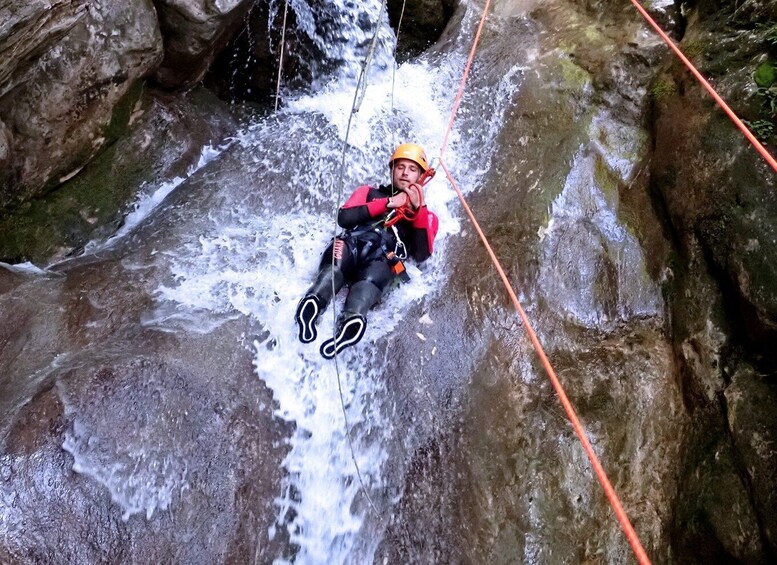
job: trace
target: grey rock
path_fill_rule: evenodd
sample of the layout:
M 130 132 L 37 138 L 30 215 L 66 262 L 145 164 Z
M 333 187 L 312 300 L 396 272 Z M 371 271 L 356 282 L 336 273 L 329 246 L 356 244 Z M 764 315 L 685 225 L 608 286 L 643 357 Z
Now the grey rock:
M 134 104 L 132 87 L 157 65 L 162 54 L 162 41 L 153 7 L 146 0 L 135 0 L 130 2 L 93 4 L 84 2 L 13 2 L 4 4 L 0 41 L 0 118 L 13 133 L 11 159 L 0 172 L 0 208 L 38 194 L 72 176 L 110 141 L 116 138 L 126 123 L 126 107 Z
M 215 2 L 211 0 L 155 0 L 161 28 L 165 39 L 164 60 L 153 77 L 163 86 L 169 88 L 188 88 L 202 79 L 214 59 L 227 44 L 253 3 L 249 0 L 230 0 Z
M 777 438 L 777 384 L 769 376 L 757 374 L 750 366 L 742 365 L 736 372 L 729 387 L 725 391 L 728 424 L 741 467 L 746 473 L 747 481 L 753 493 L 754 507 L 772 555 L 777 554 L 777 516 L 774 511 L 777 506 Z
M 11 136 L 10 132 L 3 122 L 0 120 L 0 170 L 5 169 L 9 164 L 12 152 L 11 141 Z
M 434 43 L 439 38 L 448 22 L 460 3 L 458 0 L 424 0 L 412 2 L 408 2 L 401 0 L 388 0 L 387 5 L 391 23 L 395 30 L 399 30 L 397 50 L 399 62 L 417 55 Z
M 12 263 L 28 261 L 43 265 L 81 251 L 89 240 L 104 240 L 114 233 L 140 193 L 146 194 L 177 177 L 185 177 L 197 163 L 204 146 L 217 147 L 225 137 L 237 129 L 237 121 L 226 105 L 203 88 L 196 88 L 185 94 L 174 95 L 146 88 L 130 111 L 128 131 L 86 165 L 76 176 L 45 195 L 31 199 L 22 206 L 0 216 L 0 260 Z

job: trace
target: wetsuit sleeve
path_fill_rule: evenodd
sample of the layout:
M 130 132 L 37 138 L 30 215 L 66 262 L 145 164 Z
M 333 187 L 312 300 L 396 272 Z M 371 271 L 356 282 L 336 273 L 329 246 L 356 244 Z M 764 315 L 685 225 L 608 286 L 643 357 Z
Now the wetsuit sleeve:
M 418 211 L 412 223 L 412 235 L 413 239 L 412 252 L 412 256 L 417 262 L 421 262 L 427 259 L 433 253 L 433 243 L 437 233 L 439 225 L 439 221 L 436 215 L 423 205 Z
M 340 209 L 338 213 L 338 224 L 345 229 L 349 229 L 361 224 L 367 223 L 373 218 L 383 215 L 388 211 L 388 198 L 380 198 L 368 201 L 368 197 L 371 189 L 369 186 L 361 186 L 355 191 L 344 205 Z

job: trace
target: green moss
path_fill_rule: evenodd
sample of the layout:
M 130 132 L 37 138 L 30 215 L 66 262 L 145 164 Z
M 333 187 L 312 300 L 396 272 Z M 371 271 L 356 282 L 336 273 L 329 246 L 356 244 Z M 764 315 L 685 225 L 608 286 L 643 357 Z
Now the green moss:
M 745 124 L 760 141 L 767 142 L 774 136 L 775 130 L 775 126 L 773 121 L 762 119 L 752 121 L 742 120 Z
M 602 191 L 607 199 L 612 201 L 613 198 L 617 198 L 618 188 L 618 179 L 609 168 L 604 160 L 601 156 L 597 155 L 594 166 L 594 179 L 597 185 Z
M 606 40 L 605 36 L 602 34 L 596 26 L 587 26 L 585 29 L 584 34 L 587 40 L 592 43 L 603 44 Z
M 127 129 L 133 109 L 143 93 L 144 85 L 144 81 L 137 81 L 128 90 L 115 106 L 112 114 L 111 121 L 103 129 L 102 135 L 110 142 L 118 139 Z
M 118 159 L 119 144 L 109 144 L 126 130 L 132 110 L 143 91 L 143 84 L 133 86 L 121 100 L 113 113 L 112 119 L 102 132 L 109 142 L 108 147 L 80 171 L 74 178 L 63 184 L 53 178 L 49 189 L 45 195 L 26 202 L 19 207 L 4 214 L 0 222 L 0 261 L 14 262 L 25 261 L 44 263 L 57 256 L 65 255 L 80 248 L 89 240 L 99 235 L 99 229 L 112 231 L 120 218 L 120 213 L 132 197 L 131 190 L 136 190 L 147 177 L 149 164 L 140 159 L 134 160 Z M 89 159 L 87 153 L 82 160 Z
M 561 67 L 561 71 L 564 81 L 570 85 L 579 88 L 583 88 L 592 82 L 592 77 L 587 71 L 569 59 L 564 57 L 559 59 L 559 63 Z
M 655 81 L 650 89 L 650 95 L 653 99 L 658 100 L 664 99 L 675 94 L 677 91 L 677 85 L 670 79 L 660 78 Z
M 759 65 L 754 73 L 753 77 L 757 85 L 762 88 L 768 88 L 774 84 L 777 80 L 777 71 L 771 61 L 764 61 Z
M 690 59 L 691 59 L 707 51 L 704 42 L 699 40 L 691 40 L 682 44 L 682 49 L 683 53 Z

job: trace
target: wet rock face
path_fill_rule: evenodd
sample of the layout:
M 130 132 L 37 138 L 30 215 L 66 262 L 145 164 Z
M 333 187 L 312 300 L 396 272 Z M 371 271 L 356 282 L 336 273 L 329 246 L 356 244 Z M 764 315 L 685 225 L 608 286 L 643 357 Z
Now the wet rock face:
M 109 236 L 113 234 L 139 192 L 147 193 L 177 177 L 185 176 L 189 168 L 197 164 L 202 148 L 209 144 L 216 145 L 237 128 L 237 121 L 225 104 L 201 87 L 183 95 L 176 95 L 145 89 L 129 112 L 130 131 L 84 167 L 78 175 L 44 197 L 34 198 L 0 217 L 0 261 L 12 263 L 30 261 L 42 265 L 80 251 L 88 241 Z
M 397 60 L 400 62 L 418 55 L 435 42 L 440 36 L 460 2 L 456 0 L 424 0 L 420 1 L 388 0 L 387 7 L 391 24 L 395 30 L 399 29 L 399 41 L 397 47 Z
M 253 373 L 251 352 L 234 344 L 245 326 L 224 324 L 207 335 L 185 335 L 144 329 L 137 319 L 150 308 L 145 282 L 151 270 L 138 277 L 137 265 L 128 271 L 110 262 L 73 268 L 66 276 L 33 277 L 23 273 L 0 271 L 0 360 L 4 368 L 0 380 L 0 514 L 0 554 L 7 563 L 137 561 L 267 562 L 283 552 L 286 542 L 281 534 L 270 541 L 268 531 L 276 516 L 272 500 L 280 488 L 280 461 L 286 451 L 280 440 L 289 430 L 273 420 L 271 395 Z M 17 300 L 19 294 L 32 300 L 28 303 Z
M 575 2 L 518 2 L 496 3 L 480 48 L 468 89 L 468 104 L 481 108 L 509 81 L 518 83 L 492 154 L 483 153 L 488 172 L 468 198 L 523 302 L 607 472 L 650 555 L 657 561 L 669 561 L 672 551 L 667 527 L 678 488 L 678 467 L 689 422 L 676 372 L 672 341 L 664 329 L 664 304 L 658 284 L 670 249 L 651 206 L 644 160 L 649 148 L 642 115 L 647 86 L 662 52 L 659 44 L 632 22 L 615 25 L 606 12 L 595 12 Z M 465 313 L 466 370 L 470 376 L 461 414 L 412 454 L 406 490 L 381 550 L 390 562 L 420 556 L 419 561 L 490 563 L 525 562 L 628 562 L 631 552 L 546 376 L 478 241 L 468 235 L 458 240 L 450 257 L 466 271 L 446 288 L 445 302 Z M 475 136 L 486 127 L 481 122 L 462 113 L 456 127 Z M 442 361 L 426 363 L 424 372 L 439 377 L 448 373 Z
M 756 515 L 748 499 L 748 493 L 736 465 L 736 456 L 729 441 L 722 435 L 704 440 L 702 434 L 695 434 L 696 443 L 691 448 L 681 485 L 673 527 L 673 542 L 678 563 L 696 563 L 702 561 L 718 563 L 730 560 L 735 562 L 756 563 L 766 562 Z M 718 421 L 718 431 L 722 430 Z
M 270 500 L 278 488 L 276 471 L 264 462 L 277 457 L 267 426 L 256 426 L 261 417 L 251 409 L 233 410 L 218 401 L 216 389 L 199 388 L 194 375 L 170 366 L 140 359 L 79 374 L 64 373 L 59 384 L 38 394 L 17 416 L 4 444 L 0 464 L 0 497 L 6 518 L 0 526 L 5 541 L 3 549 L 16 563 L 51 562 L 97 562 L 109 559 L 162 562 L 177 559 L 186 561 L 243 562 L 254 558 L 271 559 L 266 530 L 274 515 Z
M 162 86 L 168 88 L 188 88 L 201 80 L 215 58 L 226 45 L 242 22 L 252 4 L 252 0 L 231 0 L 216 2 L 205 0 L 154 0 L 164 38 L 164 60 L 154 75 L 154 79 Z
M 701 558 L 759 563 L 769 561 L 775 555 L 773 513 L 773 493 L 777 488 L 777 479 L 772 469 L 776 451 L 760 441 L 777 433 L 773 407 L 763 406 L 763 399 L 773 399 L 774 347 L 777 325 L 777 271 L 773 268 L 777 257 L 774 228 L 777 217 L 777 177 L 684 67 L 670 59 L 649 86 L 654 147 L 649 170 L 657 207 L 664 211 L 676 248 L 665 286 L 672 314 L 672 326 L 685 404 L 694 421 L 683 465 L 683 479 L 672 528 L 675 552 L 681 562 L 696 562 Z M 699 2 L 686 3 L 687 26 L 680 46 L 740 116 L 748 121 L 774 155 L 774 135 L 768 127 L 774 117 L 768 101 L 768 85 L 757 72 L 759 65 L 773 63 L 775 53 L 767 35 L 775 4 L 768 2 Z
M 9 166 L 12 152 L 11 141 L 11 133 L 2 121 L 0 121 L 0 170 L 4 170 Z
M 365 38 L 356 48 L 366 51 L 366 47 L 374 32 L 375 16 L 362 11 L 353 22 L 344 21 L 342 11 L 337 3 L 314 0 L 309 2 L 289 5 L 285 32 L 281 88 L 283 92 L 302 90 L 319 81 L 325 81 L 342 66 L 343 58 L 337 49 L 349 42 L 343 35 L 343 29 L 356 28 Z M 281 53 L 282 28 L 284 5 L 260 2 L 253 4 L 239 32 L 213 63 L 204 82 L 223 98 L 232 101 L 247 101 L 263 104 L 273 103 L 276 90 L 276 80 Z M 407 2 L 402 20 L 397 57 L 400 62 L 419 54 L 437 40 L 459 3 L 455 0 L 425 0 L 420 2 Z M 387 5 L 390 23 L 396 32 L 402 10 L 402 1 L 391 0 Z
M 0 173 L 0 207 L 25 199 L 73 175 L 108 142 L 116 138 L 127 122 L 127 109 L 132 107 L 139 92 L 131 88 L 159 62 L 162 52 L 162 42 L 153 7 L 144 0 L 117 3 L 57 2 L 47 3 L 12 2 L 4 8 L 0 34 L 0 121 L 5 123 L 5 146 L 13 149 Z
M 283 37 L 283 7 L 278 3 L 273 4 L 274 11 L 268 2 L 253 2 L 238 32 L 214 61 L 204 78 L 204 84 L 218 94 L 220 98 L 234 102 L 243 101 L 264 104 L 274 103 L 282 36 L 284 41 L 283 70 L 283 89 L 298 88 L 309 83 L 311 79 L 309 64 L 322 55 L 305 42 L 298 30 L 296 13 L 290 4 L 287 14 L 285 37 Z
M 777 506 L 777 442 L 777 386 L 773 378 L 758 374 L 751 367 L 744 365 L 738 368 L 729 387 L 725 391 L 728 427 L 733 437 L 733 444 L 738 456 L 738 461 L 744 472 L 744 481 L 753 495 L 755 513 L 772 556 L 777 554 L 777 516 L 774 511 Z

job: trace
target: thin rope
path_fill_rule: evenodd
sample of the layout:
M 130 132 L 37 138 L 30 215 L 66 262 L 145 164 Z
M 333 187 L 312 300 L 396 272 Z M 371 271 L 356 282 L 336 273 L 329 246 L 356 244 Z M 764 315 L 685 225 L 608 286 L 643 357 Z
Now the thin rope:
M 386 6 L 386 0 L 384 0 L 381 5 L 376 24 L 376 30 L 370 44 L 370 48 L 368 54 L 362 67 L 362 71 L 357 86 L 357 92 L 359 92 L 359 83 L 361 87 L 357 102 L 351 112 L 358 112 L 366 94 L 367 81 L 366 77 L 372 62 L 378 41 L 381 20 Z M 362 83 L 362 76 L 364 77 L 364 81 Z
M 459 198 L 465 210 L 473 224 L 493 263 L 523 323 L 527 333 L 542 364 L 545 369 L 582 445 L 598 479 L 615 513 L 640 564 L 650 563 L 637 535 L 626 514 L 619 499 L 589 441 L 581 423 L 542 346 L 501 265 L 480 226 L 465 199 L 456 182 L 442 161 L 439 162 Z
M 334 253 L 334 245 L 339 229 L 337 218 L 343 191 L 346 154 L 347 156 L 348 143 L 353 117 L 358 111 L 357 103 L 362 82 L 366 80 L 367 70 L 371 57 L 369 53 L 362 66 L 357 82 L 347 124 L 341 157 L 339 172 L 337 179 L 337 195 L 334 212 L 333 233 L 333 248 L 331 264 L 331 279 L 333 324 L 332 329 L 333 340 L 336 341 L 337 327 L 336 289 L 334 279 L 335 258 Z M 334 358 L 338 389 L 350 452 L 355 467 L 358 480 L 372 510 L 376 517 L 381 517 L 366 487 L 357 461 L 353 444 L 352 433 L 347 414 L 339 367 L 337 347 L 334 351 Z M 374 53 L 374 47 L 377 42 L 381 18 L 386 6 L 387 0 L 383 0 L 376 25 L 376 29 L 373 38 L 370 53 Z
M 396 39 L 392 55 L 393 62 L 392 73 L 392 84 L 390 100 L 390 108 L 392 115 L 394 111 L 394 102 L 395 80 L 397 66 L 396 57 L 396 53 L 398 46 L 402 23 L 406 5 L 406 0 L 403 0 L 403 3 L 397 27 Z
M 452 130 L 456 115 L 461 102 L 466 83 L 476 51 L 490 5 L 491 0 L 487 0 L 484 7 L 482 16 L 474 38 L 472 47 L 468 58 L 454 103 L 451 111 L 451 115 L 447 129 L 443 139 L 439 154 L 440 161 L 447 147 L 449 136 Z
M 275 105 L 275 113 L 278 110 L 280 94 L 280 89 L 282 73 L 284 52 L 288 7 L 288 0 L 286 0 L 284 7 L 284 11 L 282 29 L 281 48 L 280 48 L 278 72 L 276 88 Z
M 631 0 L 632 3 L 641 14 L 661 37 L 664 41 L 681 60 L 729 117 L 755 148 L 769 164 L 776 173 L 777 171 L 777 161 L 767 150 L 744 123 L 729 106 L 693 64 L 661 28 L 637 0 Z

